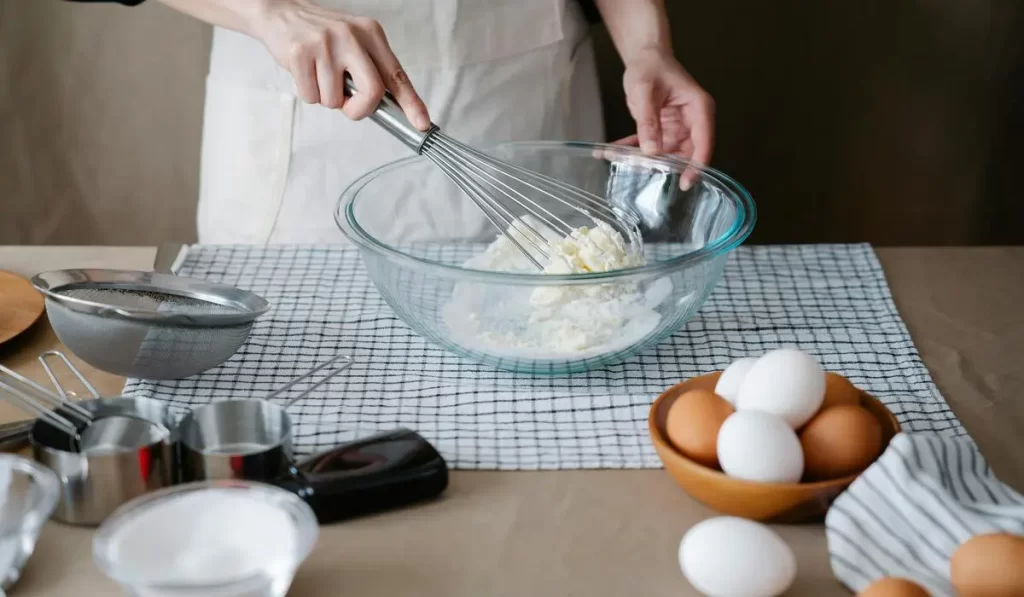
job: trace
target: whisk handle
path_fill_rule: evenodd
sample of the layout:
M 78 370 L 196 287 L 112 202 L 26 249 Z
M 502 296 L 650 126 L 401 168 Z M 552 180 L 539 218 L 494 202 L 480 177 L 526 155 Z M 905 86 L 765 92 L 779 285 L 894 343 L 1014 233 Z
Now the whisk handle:
M 428 131 L 420 131 L 409 122 L 400 106 L 391 93 L 386 91 L 382 99 L 375 110 L 369 117 L 373 121 L 417 153 L 421 153 L 425 141 L 436 126 L 432 126 Z M 349 73 L 345 71 L 344 80 L 344 90 L 346 95 L 350 96 L 357 91 L 353 80 Z

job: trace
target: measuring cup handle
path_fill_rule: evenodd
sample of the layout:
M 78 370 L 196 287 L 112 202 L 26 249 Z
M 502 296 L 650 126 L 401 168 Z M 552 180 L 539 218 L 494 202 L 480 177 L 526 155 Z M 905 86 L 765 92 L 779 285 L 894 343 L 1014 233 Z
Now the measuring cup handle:
M 285 404 L 285 409 L 289 408 L 298 401 L 306 397 L 316 389 L 329 381 L 342 371 L 346 369 L 353 363 L 353 359 L 346 355 L 338 354 L 294 379 L 264 398 L 270 400 L 282 394 L 296 385 L 307 380 L 320 371 L 326 368 L 331 367 L 321 378 Z
M 56 358 L 62 361 L 65 367 L 73 373 L 73 374 L 92 396 L 94 398 L 101 398 L 98 392 L 95 388 L 84 376 L 81 372 L 70 360 L 65 354 L 59 351 L 52 350 L 42 353 L 37 359 L 44 371 L 59 394 L 63 398 L 68 398 L 67 393 L 50 366 L 48 360 L 52 358 Z
M 33 419 L 28 421 L 21 421 L 0 425 L 0 452 L 15 452 L 28 445 L 30 433 L 35 422 Z
M 417 433 L 406 429 L 397 429 L 352 442 L 319 454 L 293 466 L 285 476 L 274 483 L 279 486 L 299 495 L 311 506 L 321 524 L 327 524 L 380 511 L 392 509 L 433 498 L 442 493 L 448 485 L 448 469 L 444 460 L 432 445 Z

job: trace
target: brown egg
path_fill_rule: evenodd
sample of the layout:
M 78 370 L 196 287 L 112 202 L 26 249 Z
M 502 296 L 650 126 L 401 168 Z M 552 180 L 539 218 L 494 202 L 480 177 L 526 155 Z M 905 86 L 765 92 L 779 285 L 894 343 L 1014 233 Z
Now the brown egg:
M 700 377 L 702 378 L 698 380 L 691 380 L 688 390 L 699 389 L 705 389 L 711 391 L 713 391 L 723 371 L 716 371 Z
M 906 579 L 891 577 L 885 577 L 876 581 L 857 594 L 857 597 L 930 597 L 929 593 L 919 585 Z
M 819 411 L 835 406 L 842 405 L 850 405 L 857 406 L 860 402 L 860 391 L 846 378 L 838 373 L 830 372 L 826 372 L 825 377 L 826 383 L 826 387 L 824 399 Z
M 805 425 L 799 434 L 805 461 L 805 478 L 812 480 L 836 479 L 862 471 L 878 457 L 882 449 L 883 435 L 881 424 L 870 412 L 860 406 L 840 405 L 821 411 Z
M 717 447 L 717 438 L 719 430 L 723 423 L 734 411 L 733 406 L 712 391 L 705 389 L 695 389 L 687 392 L 678 397 L 669 409 L 666 421 L 666 433 L 670 441 L 682 454 L 703 465 L 714 468 L 718 468 Z
M 1021 597 L 1024 593 L 1024 536 L 1018 536 L 1007 533 L 993 533 L 975 536 L 959 546 L 950 559 L 950 573 L 951 581 L 959 597 Z

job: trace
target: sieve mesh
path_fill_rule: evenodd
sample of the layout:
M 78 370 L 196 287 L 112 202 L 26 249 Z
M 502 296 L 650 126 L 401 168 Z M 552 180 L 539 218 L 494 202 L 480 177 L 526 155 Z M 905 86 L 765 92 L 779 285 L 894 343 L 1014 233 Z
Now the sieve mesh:
M 150 290 L 104 286 L 100 287 L 85 287 L 79 286 L 56 290 L 61 296 L 88 301 L 114 307 L 163 313 L 170 313 L 186 315 L 236 314 L 245 313 L 245 309 L 237 306 L 225 305 L 206 300 Z
M 188 326 L 141 322 L 124 318 L 104 317 L 71 309 L 61 302 L 51 302 L 47 311 L 54 330 L 61 341 L 74 354 L 96 368 L 119 375 L 149 379 L 173 379 L 190 376 L 220 364 L 236 352 L 248 336 L 252 323 L 223 326 Z

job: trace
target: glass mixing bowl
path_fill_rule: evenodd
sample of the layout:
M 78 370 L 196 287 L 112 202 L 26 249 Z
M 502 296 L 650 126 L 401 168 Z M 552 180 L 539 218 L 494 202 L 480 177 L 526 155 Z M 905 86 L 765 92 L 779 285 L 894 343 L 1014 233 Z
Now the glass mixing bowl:
M 601 144 L 562 142 L 516 142 L 499 146 L 487 152 L 501 160 L 551 176 L 606 198 L 612 205 L 637 217 L 647 263 L 643 266 L 609 272 L 549 276 L 532 271 L 493 271 L 505 261 L 485 263 L 481 255 L 500 234 L 471 200 L 425 157 L 415 156 L 385 165 L 359 178 L 341 195 L 334 216 L 343 233 L 359 247 L 369 277 L 399 318 L 427 340 L 465 358 L 499 369 L 535 374 L 568 374 L 623 361 L 667 339 L 698 311 L 719 279 L 729 252 L 749 237 L 757 217 L 753 200 L 743 187 L 723 173 L 675 158 L 645 156 L 633 148 Z M 573 226 L 594 225 L 586 216 L 549 201 L 546 206 Z M 684 191 L 680 175 L 688 169 L 697 180 Z M 525 215 L 512 202 L 505 203 L 514 216 Z
M 33 553 L 37 540 L 44 525 L 54 512 L 60 496 L 60 489 L 57 475 L 49 469 L 33 461 L 11 454 L 0 454 L 0 596 L 19 580 L 23 568 Z

